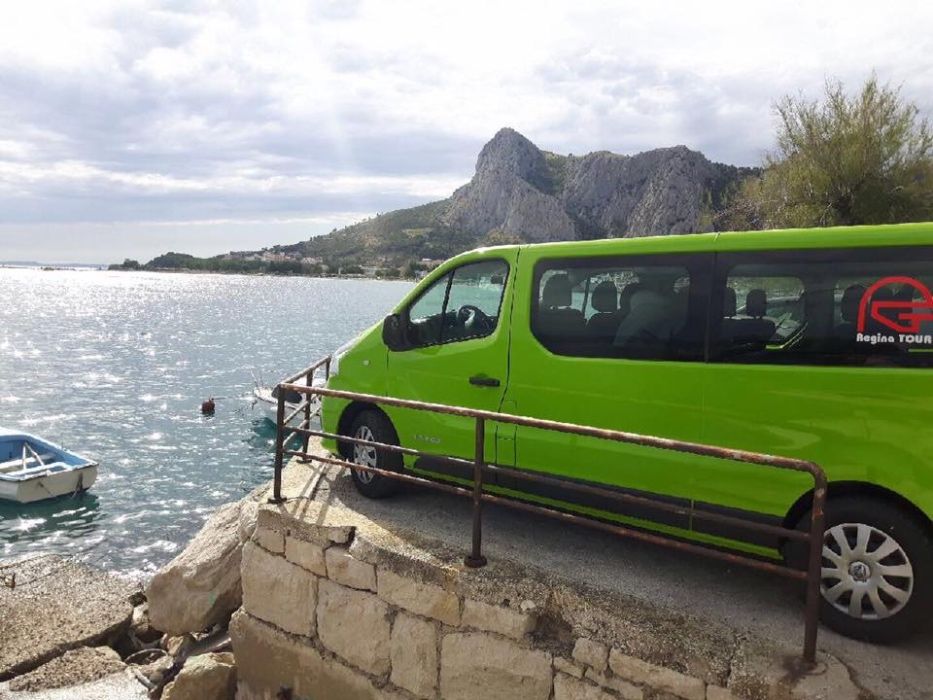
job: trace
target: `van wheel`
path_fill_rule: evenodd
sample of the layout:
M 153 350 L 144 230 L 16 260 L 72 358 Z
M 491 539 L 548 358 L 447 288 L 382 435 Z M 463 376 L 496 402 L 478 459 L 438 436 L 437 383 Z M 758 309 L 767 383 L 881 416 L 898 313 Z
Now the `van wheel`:
M 906 637 L 927 621 L 933 611 L 933 553 L 929 536 L 921 524 L 908 514 L 890 503 L 865 497 L 849 496 L 827 501 L 821 580 L 821 620 L 830 628 L 848 637 L 879 643 L 892 642 Z M 806 544 L 796 542 L 785 547 L 787 564 L 803 569 L 807 566 Z M 798 529 L 809 530 L 810 516 L 808 511 L 797 524 Z
M 360 439 L 387 444 L 398 445 L 398 438 L 394 428 L 389 420 L 383 413 L 373 410 L 364 410 L 354 420 L 351 426 L 351 436 Z M 370 446 L 350 443 L 350 461 L 365 466 L 400 472 L 402 468 L 402 454 Z M 388 497 L 398 491 L 399 481 L 371 472 L 351 469 L 351 477 L 356 488 L 364 496 L 375 499 Z

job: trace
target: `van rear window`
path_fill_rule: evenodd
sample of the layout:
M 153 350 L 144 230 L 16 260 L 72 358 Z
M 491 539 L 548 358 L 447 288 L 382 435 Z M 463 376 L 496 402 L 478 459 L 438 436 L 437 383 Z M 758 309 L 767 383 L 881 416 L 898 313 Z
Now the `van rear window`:
M 933 250 L 888 248 L 823 251 L 770 252 L 721 255 L 718 260 L 711 333 L 713 359 L 730 362 L 823 364 L 889 366 L 931 366 L 933 356 Z

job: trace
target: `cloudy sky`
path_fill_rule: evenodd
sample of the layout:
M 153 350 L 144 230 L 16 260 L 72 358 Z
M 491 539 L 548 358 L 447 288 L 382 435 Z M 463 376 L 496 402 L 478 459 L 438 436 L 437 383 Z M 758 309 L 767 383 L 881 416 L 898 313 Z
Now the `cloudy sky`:
M 509 0 L 459 2 L 394 0 L 190 2 L 29 1 L 0 4 L 0 259 L 106 262 L 132 257 L 146 260 L 169 249 L 207 255 L 300 240 L 379 212 L 445 197 L 471 176 L 477 152 L 499 127 L 511 125 L 545 149 L 578 154 L 601 149 L 628 153 L 683 143 L 719 161 L 753 165 L 773 143 L 772 102 L 787 92 L 817 98 L 827 76 L 856 87 L 873 68 L 930 116 L 933 109 L 933 2 L 665 2 Z

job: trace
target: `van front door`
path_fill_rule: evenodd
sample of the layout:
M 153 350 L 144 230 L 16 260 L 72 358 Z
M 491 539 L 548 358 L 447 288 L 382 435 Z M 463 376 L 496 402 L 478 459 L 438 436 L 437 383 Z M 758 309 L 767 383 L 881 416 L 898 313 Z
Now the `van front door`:
M 388 395 L 399 398 L 493 411 L 499 410 L 507 380 L 510 306 L 508 300 L 517 251 L 504 251 L 454 267 L 430 284 L 401 315 L 408 341 L 406 350 L 388 352 Z M 473 459 L 475 452 L 475 419 L 426 411 L 394 409 L 391 415 L 402 445 L 438 455 Z M 468 470 L 451 468 L 449 464 L 421 457 L 417 462 L 407 459 L 407 466 L 457 476 L 468 476 Z M 491 462 L 494 458 L 495 428 L 489 427 L 486 437 L 486 456 Z

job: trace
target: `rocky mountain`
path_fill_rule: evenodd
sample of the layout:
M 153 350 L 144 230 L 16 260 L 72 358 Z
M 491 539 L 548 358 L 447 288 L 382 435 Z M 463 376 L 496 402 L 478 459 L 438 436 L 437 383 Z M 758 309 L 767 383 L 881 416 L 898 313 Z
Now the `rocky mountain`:
M 710 162 L 703 154 L 679 145 L 627 156 L 604 151 L 580 156 L 564 156 L 544 151 L 513 129 L 503 128 L 480 151 L 474 177 L 445 200 L 385 214 L 308 241 L 273 249 L 278 253 L 316 257 L 340 263 L 399 264 L 412 259 L 443 258 L 478 245 L 511 242 L 533 242 L 688 233 L 714 230 L 714 220 L 730 190 L 754 170 Z

